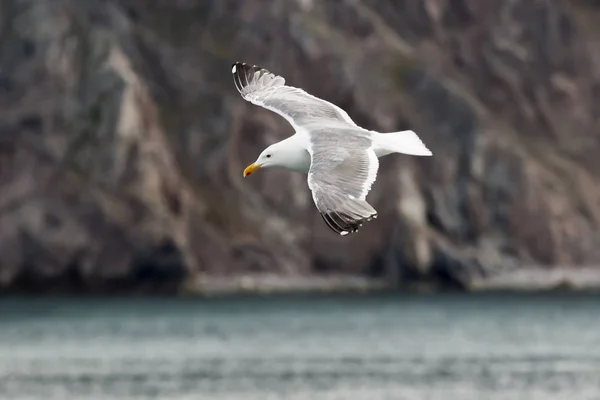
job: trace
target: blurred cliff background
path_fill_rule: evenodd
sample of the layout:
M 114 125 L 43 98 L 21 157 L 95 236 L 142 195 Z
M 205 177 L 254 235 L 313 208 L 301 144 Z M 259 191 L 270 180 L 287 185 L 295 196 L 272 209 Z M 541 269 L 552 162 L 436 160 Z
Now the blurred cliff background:
M 268 399 L 593 400 L 600 398 L 600 297 L 594 292 L 555 290 L 549 293 L 472 293 L 490 289 L 596 289 L 600 288 L 600 2 L 593 0 L 0 0 L 0 295 L 0 398 L 20 400 Z M 435 155 L 425 158 L 396 155 L 382 158 L 378 178 L 369 197 L 380 217 L 347 238 L 331 233 L 316 211 L 304 175 L 271 168 L 242 179 L 242 171 L 264 147 L 291 134 L 293 129 L 280 116 L 243 101 L 232 82 L 231 65 L 236 61 L 257 64 L 285 77 L 287 83 L 342 106 L 358 124 L 377 131 L 415 130 Z M 170 296 L 175 293 L 212 294 L 208 296 Z M 359 292 L 381 288 L 394 290 L 365 294 Z
M 253 286 L 276 287 L 428 284 L 473 289 L 504 285 L 530 288 L 563 285 L 596 285 L 600 278 L 600 233 L 600 6 L 594 0 L 373 0 L 317 1 L 89 0 L 1 0 L 0 11 L 0 291 L 202 291 Z M 432 159 L 393 155 L 382 160 L 378 179 L 369 197 L 381 217 L 350 237 L 341 238 L 329 231 L 316 212 L 303 175 L 273 169 L 242 179 L 242 170 L 265 146 L 292 134 L 292 128 L 279 116 L 245 102 L 235 90 L 230 72 L 233 60 L 257 64 L 284 76 L 288 83 L 342 106 L 358 124 L 379 131 L 415 130 L 434 153 Z

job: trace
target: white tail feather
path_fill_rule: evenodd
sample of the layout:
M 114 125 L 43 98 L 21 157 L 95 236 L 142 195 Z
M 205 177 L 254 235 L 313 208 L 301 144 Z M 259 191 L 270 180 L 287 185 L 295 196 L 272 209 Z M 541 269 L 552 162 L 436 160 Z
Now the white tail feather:
M 405 131 L 401 131 L 381 134 L 377 135 L 378 142 L 376 147 L 380 150 L 375 153 L 379 156 L 392 153 L 399 153 L 417 156 L 432 156 L 432 152 L 428 149 L 415 132 L 411 130 L 407 130 Z

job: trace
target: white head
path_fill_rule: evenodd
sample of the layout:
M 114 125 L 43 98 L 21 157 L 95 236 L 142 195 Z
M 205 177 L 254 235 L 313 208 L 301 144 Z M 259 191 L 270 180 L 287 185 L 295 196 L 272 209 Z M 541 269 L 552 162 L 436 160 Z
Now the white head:
M 285 140 L 271 145 L 264 149 L 254 163 L 248 166 L 244 171 L 243 176 L 246 177 L 255 171 L 260 168 L 276 167 L 280 167 L 293 170 L 302 170 L 310 165 L 310 159 L 308 154 L 304 148 L 300 147 L 292 141 L 287 139 Z

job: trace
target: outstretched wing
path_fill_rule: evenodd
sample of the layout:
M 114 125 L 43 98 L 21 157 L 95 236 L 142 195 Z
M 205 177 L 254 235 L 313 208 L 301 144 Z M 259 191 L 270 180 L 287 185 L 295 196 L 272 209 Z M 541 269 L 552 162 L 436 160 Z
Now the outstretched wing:
M 311 139 L 311 165 L 308 175 L 308 185 L 312 192 L 314 202 L 322 217 L 330 228 L 341 235 L 345 235 L 357 231 L 364 223 L 377 217 L 377 212 L 365 199 L 376 177 L 379 165 L 377 157 L 371 147 L 371 139 L 364 135 L 345 132 L 335 132 L 329 135 L 313 135 Z M 344 140 L 340 141 L 343 136 Z
M 237 62 L 233 64 L 232 69 L 233 79 L 237 89 L 245 100 L 270 110 L 284 117 L 295 129 L 320 119 L 327 119 L 355 126 L 357 126 L 343 109 L 331 103 L 309 94 L 301 89 L 285 85 L 285 79 L 270 72 L 262 67 L 249 65 Z

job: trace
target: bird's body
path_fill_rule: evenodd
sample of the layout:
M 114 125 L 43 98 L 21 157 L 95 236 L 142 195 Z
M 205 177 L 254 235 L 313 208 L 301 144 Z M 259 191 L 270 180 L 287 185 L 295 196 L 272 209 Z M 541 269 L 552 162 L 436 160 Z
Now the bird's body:
M 414 132 L 408 131 L 381 133 L 365 129 L 356 125 L 342 109 L 326 101 L 313 96 L 300 89 L 285 85 L 285 80 L 260 67 L 235 62 L 232 69 L 235 84 L 244 99 L 275 112 L 284 117 L 295 130 L 295 134 L 266 148 L 254 163 L 244 170 L 244 177 L 259 168 L 275 166 L 308 174 L 308 183 L 316 206 L 324 220 L 331 229 L 342 235 L 357 231 L 363 223 L 377 217 L 377 212 L 365 199 L 376 177 L 379 164 L 378 158 L 393 153 L 417 155 L 432 155 Z

